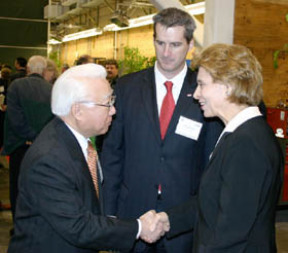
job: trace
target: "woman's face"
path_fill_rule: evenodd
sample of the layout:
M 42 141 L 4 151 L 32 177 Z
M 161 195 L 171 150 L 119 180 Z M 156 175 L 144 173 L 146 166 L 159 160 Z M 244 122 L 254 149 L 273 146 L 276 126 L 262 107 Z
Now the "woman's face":
M 228 104 L 227 103 L 227 95 L 228 89 L 226 85 L 220 83 L 214 82 L 210 74 L 202 67 L 200 67 L 197 77 L 197 82 L 198 84 L 193 96 L 199 102 L 200 106 L 204 113 L 204 117 L 214 117 L 216 116 L 222 119 L 223 113 Z

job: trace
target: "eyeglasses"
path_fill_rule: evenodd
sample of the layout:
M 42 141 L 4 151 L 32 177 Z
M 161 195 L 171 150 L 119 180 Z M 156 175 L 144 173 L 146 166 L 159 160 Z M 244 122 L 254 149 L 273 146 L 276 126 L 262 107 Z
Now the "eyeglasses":
M 90 106 L 100 106 L 109 108 L 113 107 L 115 103 L 116 97 L 115 95 L 111 95 L 109 98 L 109 102 L 108 100 L 107 104 L 103 104 L 89 101 L 81 101 L 77 103 L 79 103 L 84 104 Z

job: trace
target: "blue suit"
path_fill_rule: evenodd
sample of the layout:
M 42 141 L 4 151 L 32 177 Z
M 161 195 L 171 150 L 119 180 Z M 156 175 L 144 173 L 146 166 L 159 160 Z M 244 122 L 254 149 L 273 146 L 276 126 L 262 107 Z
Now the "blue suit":
M 148 210 L 153 209 L 164 210 L 185 201 L 197 192 L 200 179 L 203 169 L 222 129 L 222 125 L 218 122 L 206 123 L 198 104 L 193 98 L 193 94 L 196 88 L 196 73 L 188 69 L 178 101 L 164 140 L 161 140 L 160 133 L 159 119 L 157 107 L 154 68 L 150 68 L 139 72 L 127 75 L 119 79 L 116 86 L 116 117 L 109 132 L 104 141 L 101 158 L 104 176 L 104 199 L 106 213 L 123 218 L 136 218 Z M 198 140 L 193 140 L 175 133 L 180 115 L 203 124 Z M 192 234 L 188 233 L 168 241 L 165 240 L 166 250 L 170 252 L 187 252 L 192 249 Z M 162 186 L 161 200 L 157 200 L 158 184 Z

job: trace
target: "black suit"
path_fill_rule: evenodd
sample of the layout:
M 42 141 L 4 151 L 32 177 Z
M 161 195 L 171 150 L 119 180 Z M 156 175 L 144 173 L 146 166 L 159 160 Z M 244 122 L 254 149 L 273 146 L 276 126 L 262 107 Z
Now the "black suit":
M 196 197 L 182 206 L 168 211 L 171 226 L 170 237 L 193 227 L 196 219 L 194 242 L 194 253 L 226 252 L 233 253 L 239 252 L 252 253 L 258 252 L 265 253 L 272 253 L 276 252 L 274 220 L 275 222 L 275 211 L 280 188 L 283 165 L 283 159 L 280 147 L 272 131 L 263 118 L 259 116 L 249 120 L 242 124 L 233 132 L 222 138 L 214 151 L 207 168 L 203 175 L 200 185 L 198 198 Z
M 10 155 L 9 174 L 10 172 L 10 193 L 11 209 L 14 218 L 15 212 L 16 202 L 18 191 L 18 179 L 21 163 L 26 151 L 30 147 L 26 143 L 27 141 L 32 142 L 44 127 L 53 117 L 50 106 L 51 92 L 52 86 L 40 75 L 35 73 L 28 76 L 14 80 L 9 86 L 7 94 L 7 108 L 4 126 L 4 145 L 2 153 L 6 155 Z
M 116 117 L 104 142 L 101 159 L 104 176 L 104 200 L 107 214 L 112 214 L 122 218 L 134 218 L 151 209 L 156 209 L 160 210 L 169 208 L 186 200 L 197 192 L 200 178 L 204 166 L 223 126 L 212 124 L 207 124 L 204 120 L 198 104 L 192 96 L 196 86 L 196 74 L 188 69 L 178 101 L 164 140 L 161 141 L 158 111 L 157 111 L 154 69 L 151 68 L 122 77 L 118 81 L 116 88 Z M 204 124 L 197 141 L 174 133 L 180 117 L 182 116 Z M 192 233 L 165 242 L 167 252 L 186 252 L 192 249 Z M 162 187 L 161 201 L 157 200 L 157 188 L 160 183 Z
M 45 128 L 27 152 L 22 164 L 19 182 L 20 189 L 15 222 L 15 234 L 12 238 L 8 251 L 10 253 L 36 253 L 67 253 L 94 252 L 105 249 L 117 249 L 126 250 L 132 247 L 138 230 L 137 220 L 122 221 L 101 216 L 101 206 L 96 196 L 94 187 L 86 161 L 80 146 L 74 136 L 62 120 L 55 118 Z

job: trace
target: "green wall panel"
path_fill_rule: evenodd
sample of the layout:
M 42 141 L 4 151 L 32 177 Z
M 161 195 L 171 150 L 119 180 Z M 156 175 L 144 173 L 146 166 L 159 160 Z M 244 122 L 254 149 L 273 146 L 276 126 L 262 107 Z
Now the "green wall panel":
M 48 4 L 48 0 L 0 0 L 0 17 L 11 17 L 22 18 L 39 19 L 43 19 L 44 7 L 44 6 Z
M 0 30 L 5 32 L 5 36 L 0 36 L 0 45 L 4 45 L 25 46 L 29 46 L 46 47 L 47 31 L 47 23 L 31 22 L 22 21 L 0 20 Z
M 44 7 L 48 4 L 48 0 L 0 0 L 0 29 L 1 33 L 0 40 L 0 63 L 6 63 L 13 66 L 15 57 L 22 56 L 28 58 L 33 55 L 42 55 L 46 56 L 47 49 L 47 23 L 44 19 Z M 35 22 L 42 20 L 44 22 Z

